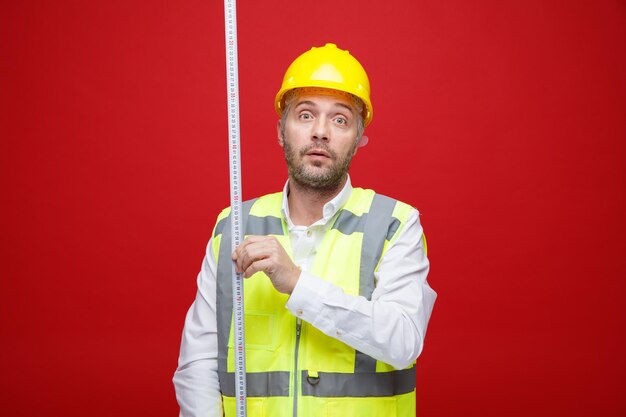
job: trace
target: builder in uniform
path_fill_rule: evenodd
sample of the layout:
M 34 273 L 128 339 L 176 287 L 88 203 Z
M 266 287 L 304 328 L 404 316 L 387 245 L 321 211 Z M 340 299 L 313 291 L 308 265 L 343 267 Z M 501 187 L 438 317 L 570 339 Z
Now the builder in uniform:
M 244 241 L 231 253 L 229 208 L 219 214 L 198 279 L 198 293 L 186 317 L 179 360 L 174 380 L 181 416 L 235 416 L 235 399 L 231 267 L 233 260 L 244 275 L 247 382 L 247 414 L 251 416 L 292 417 L 343 416 L 415 416 L 415 362 L 421 351 L 436 295 L 427 282 L 429 264 L 418 211 L 411 206 L 367 189 L 352 187 L 348 173 L 351 160 L 364 141 L 363 132 L 373 115 L 368 76 L 356 58 L 331 43 L 302 53 L 289 67 L 275 101 L 278 143 L 283 148 L 289 176 L 282 192 L 266 195 L 243 204 Z M 377 169 L 393 168 L 382 162 Z

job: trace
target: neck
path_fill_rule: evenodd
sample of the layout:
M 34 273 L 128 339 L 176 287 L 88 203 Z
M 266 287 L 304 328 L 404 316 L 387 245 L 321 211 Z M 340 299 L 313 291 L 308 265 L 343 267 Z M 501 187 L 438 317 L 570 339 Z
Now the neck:
M 288 202 L 291 221 L 296 225 L 309 226 L 322 218 L 324 205 L 330 201 L 340 193 L 347 181 L 346 176 L 337 187 L 332 189 L 315 189 L 302 185 L 295 181 L 290 177 L 289 186 Z

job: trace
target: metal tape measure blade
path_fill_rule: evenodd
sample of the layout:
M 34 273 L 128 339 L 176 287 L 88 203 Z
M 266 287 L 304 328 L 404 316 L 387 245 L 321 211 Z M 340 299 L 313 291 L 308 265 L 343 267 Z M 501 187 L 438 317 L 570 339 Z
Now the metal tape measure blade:
M 241 195 L 240 154 L 239 98 L 238 81 L 237 40 L 236 17 L 236 0 L 224 0 L 226 52 L 228 117 L 229 137 L 229 152 L 230 184 L 232 252 L 241 242 L 242 231 L 241 226 L 241 214 L 242 210 Z M 233 294 L 233 309 L 235 361 L 236 416 L 241 417 L 246 417 L 246 378 L 244 324 L 244 306 L 243 275 L 235 272 L 234 263 L 232 268 Z

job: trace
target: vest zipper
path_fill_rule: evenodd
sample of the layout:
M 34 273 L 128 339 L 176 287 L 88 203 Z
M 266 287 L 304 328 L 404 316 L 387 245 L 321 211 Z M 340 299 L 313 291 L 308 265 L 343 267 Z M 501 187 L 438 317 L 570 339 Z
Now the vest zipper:
M 296 323 L 296 338 L 295 349 L 294 372 L 293 379 L 294 385 L 293 390 L 294 394 L 293 407 L 293 417 L 297 417 L 297 410 L 298 386 L 298 355 L 300 338 L 302 322 L 301 318 L 297 318 Z

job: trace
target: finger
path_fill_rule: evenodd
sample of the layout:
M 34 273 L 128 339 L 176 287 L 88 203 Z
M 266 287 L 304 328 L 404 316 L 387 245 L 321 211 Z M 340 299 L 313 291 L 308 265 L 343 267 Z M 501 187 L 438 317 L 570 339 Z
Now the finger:
M 245 271 L 250 265 L 252 263 L 260 259 L 266 258 L 276 254 L 279 244 L 275 237 L 271 236 L 256 236 L 252 235 L 247 237 L 235 250 L 231 256 L 236 263 L 237 272 Z
M 250 243 L 254 243 L 272 239 L 274 238 L 271 236 L 248 235 L 244 241 L 245 242 Z
M 266 258 L 264 259 L 257 260 L 253 262 L 245 269 L 244 273 L 244 277 L 248 278 L 258 272 L 263 272 L 267 274 L 270 278 L 273 274 L 275 267 L 274 263 L 269 259 Z
M 257 261 L 268 258 L 271 254 L 271 247 L 267 245 L 265 239 L 260 241 L 252 242 L 247 242 L 245 246 L 239 251 L 239 255 L 237 261 L 238 266 L 242 272 L 246 270 L 250 267 L 250 265 Z
M 236 247 L 231 256 L 234 261 L 241 256 L 241 252 L 249 245 L 253 243 L 262 242 L 272 238 L 273 237 L 249 235 L 251 236 L 246 237 L 242 243 Z
M 236 250 L 237 254 L 236 264 L 238 272 L 243 272 L 249 262 L 247 253 L 247 248 L 241 246 Z
M 243 272 L 243 265 L 244 259 L 248 246 L 251 242 L 249 238 L 246 238 L 241 244 L 236 247 L 231 255 L 232 260 L 236 262 L 236 268 L 237 272 Z
M 235 268 L 238 273 L 243 272 L 243 265 L 245 260 L 246 252 L 246 246 L 242 244 L 235 248 L 235 249 L 232 254 L 232 259 L 235 263 Z

